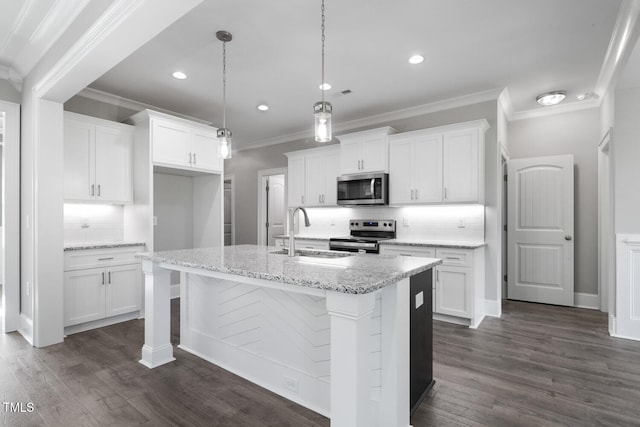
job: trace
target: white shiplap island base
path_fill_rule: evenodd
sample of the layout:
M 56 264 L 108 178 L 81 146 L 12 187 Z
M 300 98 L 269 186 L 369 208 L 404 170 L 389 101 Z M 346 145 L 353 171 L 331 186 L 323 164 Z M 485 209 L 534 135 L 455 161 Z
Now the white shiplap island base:
M 358 427 L 383 426 L 409 426 L 409 278 L 441 263 L 439 259 L 364 254 L 332 258 L 275 254 L 276 247 L 243 245 L 225 247 L 159 252 L 141 255 L 145 277 L 145 341 L 140 362 L 152 369 L 174 360 L 170 336 L 170 270 L 181 271 L 181 301 L 180 348 L 190 352 L 330 418 L 332 426 Z

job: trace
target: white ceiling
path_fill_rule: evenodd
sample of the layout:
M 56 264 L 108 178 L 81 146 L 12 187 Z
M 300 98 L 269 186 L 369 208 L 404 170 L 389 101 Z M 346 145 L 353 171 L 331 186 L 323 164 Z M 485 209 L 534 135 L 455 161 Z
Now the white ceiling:
M 326 0 L 326 80 L 334 86 L 326 95 L 334 107 L 334 125 L 484 91 L 508 87 L 515 113 L 538 109 L 534 96 L 549 90 L 563 89 L 568 91 L 567 103 L 576 102 L 576 94 L 594 91 L 622 0 L 399 0 Z M 221 125 L 222 45 L 215 37 L 216 30 L 230 30 L 234 38 L 227 46 L 227 126 L 233 131 L 236 144 L 246 146 L 312 130 L 312 104 L 320 99 L 320 0 L 205 0 L 202 4 L 96 81 L 89 87 Z M 79 12 L 88 0 L 28 0 L 2 3 L 0 18 L 0 65 L 14 69 L 23 77 Z M 406 61 L 413 52 L 426 56 L 423 63 L 414 67 Z M 190 77 L 181 81 L 171 78 L 172 71 L 180 69 Z M 271 107 L 267 113 L 257 111 L 256 106 L 264 102 Z M 339 93 L 347 88 L 353 92 L 347 96 Z

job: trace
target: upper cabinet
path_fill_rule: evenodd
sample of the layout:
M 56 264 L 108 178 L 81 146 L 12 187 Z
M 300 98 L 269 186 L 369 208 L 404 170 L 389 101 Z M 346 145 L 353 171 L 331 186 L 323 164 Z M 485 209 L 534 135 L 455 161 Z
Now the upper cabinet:
M 131 122 L 137 125 L 148 126 L 149 137 L 151 145 L 152 161 L 155 166 L 207 172 L 223 172 L 223 159 L 219 156 L 218 143 L 216 135 L 216 128 L 165 114 L 147 110 L 145 110 L 129 118 Z
M 388 135 L 396 132 L 394 128 L 388 127 L 380 128 L 338 136 L 340 143 L 340 174 L 355 174 L 375 172 L 389 172 L 389 163 L 388 150 L 389 148 Z
M 340 148 L 337 144 L 329 146 L 287 153 L 288 161 L 288 207 L 306 206 L 305 207 L 337 206 L 337 178 L 339 174 L 339 156 Z
M 482 120 L 399 134 L 390 136 L 390 204 L 473 203 L 484 203 L 484 134 L 489 125 L 485 120 Z
M 64 112 L 64 195 L 65 201 L 96 201 L 106 203 L 124 204 L 132 202 L 132 147 L 134 130 L 132 126 L 68 112 Z

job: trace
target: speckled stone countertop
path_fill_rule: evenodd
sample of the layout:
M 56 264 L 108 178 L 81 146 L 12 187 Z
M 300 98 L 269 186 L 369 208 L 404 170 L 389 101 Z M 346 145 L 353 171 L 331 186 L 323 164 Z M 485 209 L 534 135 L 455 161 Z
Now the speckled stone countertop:
M 318 258 L 313 256 L 303 256 L 306 251 L 300 251 L 302 255 L 295 257 L 273 253 L 278 250 L 274 247 L 250 245 L 168 251 L 142 254 L 137 257 L 155 262 L 225 273 L 307 287 L 351 294 L 361 294 L 370 293 L 443 263 L 441 259 L 367 254 L 350 255 L 337 258 Z M 320 252 L 332 251 L 308 251 L 309 255 Z M 339 252 L 342 256 L 347 253 Z
M 318 235 L 307 235 L 301 234 L 303 235 L 296 234 L 295 239 L 313 240 L 324 241 L 328 241 L 331 237 L 335 237 L 334 236 Z M 274 238 L 279 239 L 287 239 L 290 237 L 287 235 L 274 235 Z
M 486 242 L 477 242 L 455 241 L 446 241 L 411 239 L 392 239 L 388 240 L 383 240 L 378 243 L 382 245 L 401 245 L 405 246 L 428 247 L 442 247 L 446 248 L 469 249 L 474 249 L 482 247 L 486 245 Z
M 79 243 L 76 242 L 72 243 L 64 243 L 64 251 L 86 250 L 93 249 L 119 248 L 124 247 L 141 246 L 145 246 L 145 243 L 139 242 L 87 242 Z

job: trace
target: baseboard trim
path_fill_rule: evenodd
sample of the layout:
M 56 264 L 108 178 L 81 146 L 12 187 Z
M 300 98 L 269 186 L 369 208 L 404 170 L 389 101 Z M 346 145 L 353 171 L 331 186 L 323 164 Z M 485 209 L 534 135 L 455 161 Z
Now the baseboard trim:
M 134 311 L 136 312 L 127 313 L 120 315 L 79 324 L 65 327 L 64 330 L 65 335 L 69 335 L 90 330 L 112 325 L 122 322 L 141 318 L 140 317 L 140 311 Z
M 485 315 L 487 316 L 500 318 L 501 316 L 502 301 L 485 300 Z
M 583 308 L 589 309 L 600 310 L 600 299 L 599 295 L 595 294 L 584 293 L 578 292 L 574 292 L 574 307 Z
M 33 320 L 22 313 L 20 313 L 20 326 L 18 331 L 29 344 L 33 346 L 34 345 L 33 336 Z
M 180 284 L 172 284 L 170 287 L 170 299 L 180 298 Z

